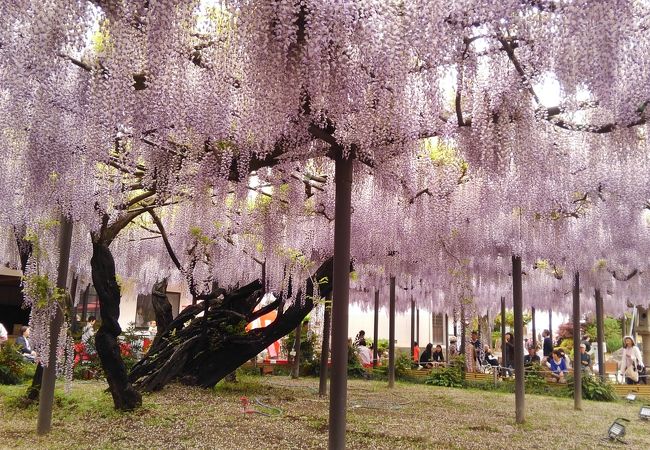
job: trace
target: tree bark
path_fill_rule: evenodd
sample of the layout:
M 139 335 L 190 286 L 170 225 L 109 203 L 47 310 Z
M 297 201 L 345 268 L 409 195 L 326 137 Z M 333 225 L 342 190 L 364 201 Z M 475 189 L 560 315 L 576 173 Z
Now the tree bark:
M 412 298 L 411 301 L 411 330 L 410 355 L 410 359 L 412 362 L 414 353 L 415 333 L 415 302 Z
M 156 336 L 152 345 L 157 341 L 159 341 L 160 338 L 168 328 L 173 319 L 172 307 L 167 296 L 167 278 L 165 278 L 161 281 L 157 282 L 153 285 L 151 298 L 156 320 Z
M 374 310 L 373 333 L 373 368 L 377 366 L 378 360 L 378 334 L 379 312 L 379 290 L 375 287 L 374 300 Z
M 131 385 L 128 380 L 126 367 L 121 357 L 119 345 L 117 339 L 122 330 L 118 322 L 120 311 L 120 289 L 116 280 L 114 259 L 107 245 L 93 238 L 93 252 L 91 263 L 93 284 L 98 294 L 102 324 L 95 337 L 96 348 L 106 376 L 116 409 L 130 411 L 142 405 L 141 395 Z
M 327 387 L 328 371 L 330 331 L 331 327 L 331 298 L 328 296 L 324 308 L 323 331 L 321 350 L 321 355 L 319 381 L 319 394 L 322 398 L 327 395 Z
M 600 289 L 596 288 L 595 291 L 596 318 L 597 332 L 598 355 L 599 375 L 603 383 L 606 379 L 605 371 L 604 348 L 604 321 L 603 298 Z
M 581 316 L 580 309 L 580 289 L 579 272 L 574 273 L 573 294 L 573 342 L 574 358 L 573 362 L 574 370 L 574 410 L 582 410 L 582 369 L 580 349 L 581 339 L 580 320 Z
M 388 378 L 388 387 L 393 389 L 395 381 L 395 304 L 396 300 L 395 289 L 395 277 L 391 275 L 390 280 L 389 314 L 389 355 Z
M 505 348 L 506 348 L 505 338 L 506 332 L 506 316 L 505 297 L 501 297 L 501 346 L 502 360 L 501 364 L 503 367 L 507 367 L 508 363 L 506 355 L 507 355 Z
M 521 257 L 512 255 L 513 290 L 514 329 L 515 362 L 514 360 L 515 376 L 515 397 L 516 423 L 520 424 L 525 422 L 525 377 L 523 355 L 523 303 Z
M 14 226 L 14 234 L 19 253 L 20 263 L 20 270 L 24 276 L 29 259 L 33 251 L 33 246 L 31 242 L 25 239 L 27 232 L 27 226 L 24 224 L 19 227 Z M 35 401 L 39 398 L 42 381 L 43 371 L 43 366 L 38 362 L 35 373 L 33 377 L 31 386 L 27 389 L 26 398 L 31 401 Z
M 210 388 L 264 349 L 296 328 L 313 308 L 314 286 L 310 277 L 307 281 L 306 296 L 300 290 L 293 304 L 284 311 L 284 299 L 280 297 L 270 304 L 255 310 L 263 295 L 263 286 L 259 280 L 220 296 L 209 296 L 197 305 L 188 307 L 172 322 L 156 344 L 152 346 L 147 355 L 132 368 L 129 378 L 139 390 L 147 392 L 158 390 L 174 379 L 178 379 L 187 384 Z M 318 270 L 312 279 L 320 280 L 327 276 L 327 282 L 320 287 L 321 296 L 327 296 L 331 291 L 332 269 L 333 265 L 331 257 Z M 258 317 L 277 309 L 277 318 L 266 327 L 246 331 L 245 326 Z M 207 310 L 207 314 L 197 317 L 199 313 Z
M 43 435 L 49 433 L 51 427 L 52 413 L 56 380 L 57 349 L 60 331 L 64 323 L 64 305 L 57 304 L 56 311 L 50 322 L 49 353 L 48 362 L 47 366 L 43 368 L 41 382 L 41 387 L 39 395 L 39 406 L 37 422 L 37 435 Z M 58 242 L 59 252 L 59 256 L 56 287 L 63 290 L 67 289 L 67 278 L 73 225 L 71 219 L 61 214 L 61 222 Z

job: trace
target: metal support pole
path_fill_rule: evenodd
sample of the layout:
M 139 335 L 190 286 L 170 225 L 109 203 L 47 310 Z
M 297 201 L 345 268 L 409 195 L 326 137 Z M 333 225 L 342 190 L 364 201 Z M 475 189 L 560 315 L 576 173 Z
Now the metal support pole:
M 533 346 L 536 350 L 537 348 L 537 338 L 536 325 L 535 312 L 536 312 L 534 307 L 531 308 L 532 320 L 532 338 Z
M 552 323 L 552 311 L 550 308 L 548 313 L 549 315 L 549 327 L 550 337 L 552 342 L 554 341 L 554 337 Z
M 64 319 L 62 305 L 56 308 L 56 313 L 50 324 L 50 347 L 48 363 L 44 368 L 39 401 L 39 406 L 37 424 L 37 435 L 43 435 L 49 433 L 51 429 L 52 410 L 54 398 L 54 392 L 56 380 L 56 372 L 57 350 L 58 339 Z M 57 281 L 57 288 L 66 289 L 72 233 L 72 222 L 70 218 L 62 215 L 61 218 L 60 231 L 58 243 L 59 247 L 59 255 Z
M 449 358 L 449 330 L 448 315 L 446 312 L 444 321 L 445 325 L 445 330 L 443 335 L 445 340 L 446 359 L 445 360 L 448 365 L 450 363 Z
M 323 328 L 323 333 L 321 349 L 320 374 L 319 375 L 319 396 L 324 397 L 327 393 L 327 382 L 329 369 L 328 367 L 330 347 L 331 313 L 331 292 L 326 301 L 324 309 Z
M 596 288 L 595 293 L 596 319 L 597 335 L 599 375 L 601 380 L 605 381 L 605 371 L 604 348 L 604 321 L 603 300 L 600 289 Z
M 411 332 L 410 353 L 410 358 L 412 361 L 414 353 L 415 329 L 415 302 L 412 298 L 411 301 Z
M 581 316 L 580 311 L 580 287 L 579 274 L 577 271 L 574 276 L 573 291 L 573 346 L 574 356 L 573 360 L 574 384 L 574 410 L 582 410 L 582 374 L 580 348 L 581 339 L 580 326 L 580 320 Z
M 373 350 L 373 367 L 377 367 L 378 357 L 378 333 L 379 311 L 379 290 L 375 288 L 374 317 Z
M 506 332 L 505 330 L 506 314 L 505 297 L 501 297 L 501 345 L 502 359 L 501 364 L 503 367 L 507 367 L 506 355 L 505 346 L 505 336 Z
M 301 357 L 301 342 L 302 326 L 302 322 L 297 325 L 295 330 L 294 349 L 295 354 L 293 358 L 291 373 L 291 378 L 295 379 L 299 378 L 300 363 Z
M 513 290 L 514 328 L 515 362 L 514 360 L 515 376 L 515 395 L 516 417 L 516 423 L 525 423 L 525 380 L 523 354 L 523 314 L 521 257 L 513 255 L 512 260 Z
M 332 316 L 332 361 L 329 416 L 329 450 L 341 450 L 345 448 L 346 417 L 347 407 L 347 373 L 348 351 L 348 319 L 349 297 L 350 243 L 351 217 L 351 196 L 353 160 L 338 157 L 335 164 L 335 220 L 334 243 L 333 293 Z
M 389 310 L 389 356 L 388 379 L 388 387 L 393 389 L 395 380 L 395 276 L 390 276 L 390 287 Z
M 420 344 L 420 319 L 419 308 L 417 308 L 416 311 L 416 337 L 415 341 L 419 342 L 418 343 L 419 346 Z

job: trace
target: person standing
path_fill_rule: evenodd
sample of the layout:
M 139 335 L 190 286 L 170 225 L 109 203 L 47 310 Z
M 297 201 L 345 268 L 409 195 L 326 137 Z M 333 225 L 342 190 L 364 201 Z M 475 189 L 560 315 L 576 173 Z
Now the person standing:
M 88 317 L 88 321 L 84 327 L 81 339 L 82 343 L 87 344 L 91 341 L 94 336 L 95 332 L 94 331 L 94 327 L 96 320 L 95 316 L 92 315 Z
M 449 339 L 450 342 L 449 347 L 449 356 L 450 360 L 458 355 L 457 338 L 456 336 L 451 336 Z
M 587 346 L 585 343 L 581 343 L 580 346 L 581 368 L 584 371 L 590 372 L 591 370 L 591 357 L 587 352 Z
M 581 342 L 581 345 L 585 345 L 586 352 L 589 353 L 591 352 L 591 343 L 589 335 L 585 334 Z
M 515 360 L 515 352 L 514 337 L 512 333 L 508 332 L 505 336 L 505 348 L 503 349 L 504 361 L 504 366 L 506 369 L 506 376 L 511 376 L 512 370 Z
M 483 346 L 479 338 L 478 331 L 471 331 L 471 338 L 470 342 L 474 348 L 474 356 L 477 362 L 478 366 L 483 366 L 484 362 Z
M 626 384 L 638 384 L 639 380 L 639 373 L 643 370 L 644 366 L 641 353 L 634 340 L 631 336 L 625 336 L 620 370 L 625 377 Z
M 355 337 L 353 344 L 354 347 L 357 347 L 361 341 L 364 341 L 365 343 L 365 332 L 364 330 L 360 330 Z
M 2 344 L 8 340 L 8 333 L 6 329 L 2 323 L 0 323 L 0 344 Z
M 420 349 L 417 341 L 414 341 L 413 344 L 413 353 L 412 357 L 415 364 L 417 364 L 419 363 L 420 353 Z
M 550 331 L 548 330 L 544 330 L 542 334 L 543 338 L 543 356 L 548 359 L 551 355 L 553 351 L 553 344 Z

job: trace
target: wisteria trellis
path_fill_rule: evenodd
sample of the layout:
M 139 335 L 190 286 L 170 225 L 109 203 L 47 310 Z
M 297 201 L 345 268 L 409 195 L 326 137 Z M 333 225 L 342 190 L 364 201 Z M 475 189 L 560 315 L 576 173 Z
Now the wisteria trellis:
M 478 1 L 183 1 L 3 1 L 0 14 L 0 216 L 3 224 L 34 224 L 57 206 L 77 221 L 72 260 L 80 272 L 88 271 L 89 231 L 99 228 L 99 210 L 115 216 L 137 196 L 152 190 L 175 248 L 190 248 L 198 226 L 209 239 L 211 255 L 194 276 L 207 284 L 215 275 L 225 284 L 259 276 L 259 266 L 240 251 L 267 261 L 269 286 L 278 290 L 286 280 L 286 263 L 297 254 L 319 261 L 332 253 L 333 165 L 326 156 L 334 144 L 356 158 L 352 252 L 365 287 L 380 284 L 392 273 L 417 282 L 416 292 L 443 310 L 456 302 L 460 289 L 470 288 L 477 309 L 493 307 L 509 285 L 508 255 L 521 254 L 526 268 L 526 301 L 535 306 L 561 309 L 569 278 L 557 275 L 581 270 L 585 287 L 602 286 L 611 293 L 607 311 L 619 313 L 627 300 L 647 305 L 643 289 L 650 242 L 647 219 L 649 162 L 647 112 L 650 99 L 650 6 L 647 1 L 530 0 Z M 136 278 L 143 289 L 161 275 L 179 276 L 164 255 L 160 239 L 141 240 L 152 223 L 144 218 L 114 242 L 119 272 Z M 627 282 L 617 282 L 610 273 L 637 270 L 642 274 Z M 550 104 L 543 91 L 555 85 L 556 102 Z M 14 239 L 7 230 L 2 247 L 10 248 Z M 256 170 L 256 186 L 247 175 Z M 459 272 L 469 274 L 459 285 Z

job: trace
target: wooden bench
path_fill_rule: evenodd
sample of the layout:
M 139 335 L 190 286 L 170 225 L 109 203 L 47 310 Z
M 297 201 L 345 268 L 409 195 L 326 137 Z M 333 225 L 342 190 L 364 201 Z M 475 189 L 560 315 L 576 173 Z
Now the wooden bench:
M 271 364 L 267 362 L 254 364 L 253 362 L 249 360 L 244 363 L 241 367 L 248 368 L 252 368 L 257 367 L 260 371 L 260 375 L 266 375 L 273 374 L 273 371 L 275 364 Z
M 635 385 L 619 384 L 613 384 L 614 391 L 621 397 L 626 397 L 630 393 L 634 393 L 636 396 L 645 400 L 650 400 L 650 385 L 639 384 Z
M 469 381 L 486 382 L 490 382 L 494 381 L 494 374 L 487 373 L 473 372 L 466 372 L 465 375 L 465 380 Z
M 430 369 L 426 369 L 422 368 L 424 369 L 411 369 L 407 370 L 407 374 L 406 372 L 407 377 L 420 380 L 425 378 L 429 376 L 432 370 Z

